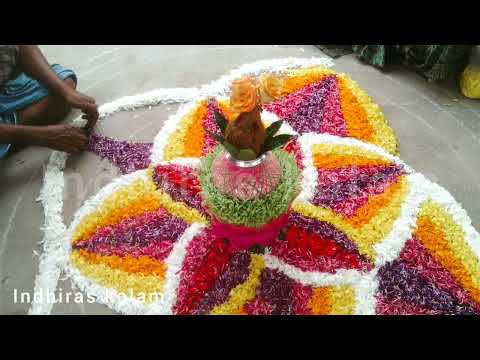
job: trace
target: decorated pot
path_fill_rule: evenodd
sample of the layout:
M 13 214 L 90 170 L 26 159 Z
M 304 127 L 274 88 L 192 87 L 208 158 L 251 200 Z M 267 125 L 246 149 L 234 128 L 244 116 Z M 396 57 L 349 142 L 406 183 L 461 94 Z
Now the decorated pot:
M 249 161 L 242 161 L 234 159 L 228 152 L 223 152 L 214 160 L 212 171 L 214 185 L 222 192 L 227 195 L 233 197 L 243 200 L 248 200 L 261 197 L 267 194 L 276 187 L 282 174 L 282 170 L 278 160 L 273 152 L 269 152 L 262 154 L 259 158 Z
M 214 185 L 224 194 L 244 201 L 260 198 L 268 194 L 278 186 L 282 172 L 282 168 L 279 161 L 273 152 L 268 152 L 253 160 L 249 161 L 242 161 L 234 159 L 228 152 L 222 152 L 214 161 L 212 167 L 212 177 Z M 239 249 L 247 249 L 255 245 L 268 246 L 278 237 L 280 229 L 284 227 L 288 219 L 288 212 L 282 214 L 278 217 L 258 227 L 254 227 L 238 225 L 222 222 L 213 215 L 212 227 L 213 233 L 217 236 L 227 238 L 233 246 Z

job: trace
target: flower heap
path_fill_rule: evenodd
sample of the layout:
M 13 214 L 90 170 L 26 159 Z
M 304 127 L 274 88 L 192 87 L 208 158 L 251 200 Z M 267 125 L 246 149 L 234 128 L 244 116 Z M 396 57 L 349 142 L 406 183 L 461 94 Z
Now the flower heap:
M 245 249 L 257 245 L 267 245 L 275 239 L 286 223 L 288 216 L 287 212 L 297 193 L 299 174 L 294 158 L 286 152 L 275 149 L 285 145 L 293 136 L 288 134 L 276 135 L 282 124 L 281 120 L 274 122 L 265 129 L 261 116 L 260 99 L 278 95 L 278 83 L 271 77 L 263 77 L 261 87 L 250 76 L 233 81 L 229 107 L 240 115 L 230 122 L 219 113 L 215 111 L 215 120 L 224 137 L 209 131 L 209 135 L 220 143 L 224 147 L 215 150 L 204 159 L 200 168 L 200 181 L 203 199 L 213 218 L 213 233 L 232 242 L 233 246 Z

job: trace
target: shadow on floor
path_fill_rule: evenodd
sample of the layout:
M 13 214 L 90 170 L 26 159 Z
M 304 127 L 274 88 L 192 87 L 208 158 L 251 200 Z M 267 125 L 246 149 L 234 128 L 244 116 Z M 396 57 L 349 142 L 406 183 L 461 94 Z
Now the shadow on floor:
M 352 46 L 353 45 L 313 45 L 316 47 L 326 54 L 327 55 L 335 59 L 340 57 L 346 55 L 353 53 Z

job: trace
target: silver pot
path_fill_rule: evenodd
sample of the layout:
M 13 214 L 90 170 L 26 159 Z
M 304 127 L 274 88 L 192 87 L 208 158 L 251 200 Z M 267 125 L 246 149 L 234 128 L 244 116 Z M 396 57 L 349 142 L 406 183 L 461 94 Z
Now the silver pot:
M 227 151 L 225 151 L 225 158 L 235 165 L 242 168 L 249 168 L 257 166 L 261 164 L 265 161 L 267 157 L 267 153 L 262 154 L 261 156 L 253 160 L 247 161 L 238 160 L 232 157 L 230 153 Z

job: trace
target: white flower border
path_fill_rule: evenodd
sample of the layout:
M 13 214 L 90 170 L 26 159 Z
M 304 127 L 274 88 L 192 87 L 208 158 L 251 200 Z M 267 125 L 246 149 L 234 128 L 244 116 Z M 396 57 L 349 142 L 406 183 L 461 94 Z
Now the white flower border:
M 141 107 L 177 103 L 192 102 L 178 110 L 176 115 L 171 116 L 155 138 L 152 152 L 151 161 L 154 165 L 162 162 L 165 143 L 162 139 L 166 139 L 175 129 L 183 114 L 188 113 L 200 97 L 222 96 L 227 94 L 231 80 L 242 75 L 255 75 L 264 72 L 282 73 L 286 70 L 303 67 L 322 66 L 329 67 L 335 65 L 331 59 L 314 57 L 309 59 L 288 57 L 280 59 L 263 60 L 243 65 L 217 80 L 200 88 L 189 88 L 157 89 L 141 94 L 123 97 L 99 107 L 100 119 L 121 111 L 130 111 Z M 40 259 L 39 270 L 35 279 L 34 293 L 48 294 L 55 291 L 61 272 L 68 261 L 68 250 L 69 242 L 66 227 L 63 221 L 63 197 L 64 185 L 63 170 L 66 164 L 67 154 L 53 150 L 45 171 L 44 180 L 40 198 L 44 211 L 43 242 L 43 251 Z M 33 302 L 29 310 L 29 314 L 50 314 L 53 306 L 45 297 L 37 302 Z M 70 122 L 75 126 L 83 128 L 87 121 L 79 117 Z M 198 166 L 198 162 L 187 161 Z
M 315 272 L 305 272 L 269 254 L 264 255 L 266 266 L 278 270 L 305 285 L 324 286 L 352 285 L 356 293 L 356 314 L 375 314 L 375 295 L 378 285 L 376 275 L 379 267 L 397 257 L 412 233 L 421 203 L 430 198 L 442 205 L 465 232 L 466 241 L 480 259 L 480 236 L 474 228 L 468 215 L 447 191 L 413 170 L 401 160 L 375 145 L 350 138 L 343 138 L 326 134 L 306 133 L 298 139 L 304 156 L 302 191 L 296 201 L 308 201 L 312 199 L 317 181 L 317 174 L 313 164 L 311 146 L 316 143 L 326 143 L 356 146 L 374 152 L 399 165 L 403 165 L 408 174 L 409 192 L 389 235 L 381 242 L 374 246 L 377 256 L 374 269 L 366 273 L 353 270 L 341 270 L 334 274 Z M 175 302 L 181 267 L 190 240 L 203 229 L 199 224 L 192 224 L 178 240 L 166 261 L 168 267 L 164 292 L 159 302 L 147 304 L 111 291 L 109 299 L 105 298 L 105 288 L 83 276 L 69 263 L 70 239 L 74 228 L 84 216 L 93 210 L 112 192 L 139 177 L 145 176 L 145 170 L 141 170 L 116 179 L 87 201 L 76 213 L 71 224 L 67 230 L 62 219 L 64 181 L 63 172 L 67 158 L 66 154 L 53 151 L 45 173 L 44 183 L 40 197 L 45 212 L 44 233 L 44 250 L 40 260 L 39 271 L 35 281 L 35 292 L 40 289 L 54 291 L 62 269 L 85 294 L 94 295 L 98 301 L 123 314 L 171 314 Z M 155 138 L 151 158 L 152 165 L 164 163 L 163 155 L 169 136 L 177 129 L 181 119 L 201 101 L 212 96 L 222 97 L 227 94 L 231 80 L 246 74 L 257 75 L 263 72 L 280 73 L 289 69 L 322 65 L 332 67 L 333 61 L 325 58 L 299 59 L 289 58 L 261 61 L 244 65 L 215 81 L 200 88 L 159 89 L 138 95 L 125 97 L 99 107 L 100 118 L 122 111 L 160 104 L 190 101 L 169 118 Z M 28 314 L 50 314 L 53 305 L 44 298 L 33 304 Z M 182 165 L 197 167 L 200 159 L 180 158 L 172 162 Z M 278 120 L 277 115 L 264 111 L 264 120 L 268 124 Z M 297 134 L 287 123 L 279 130 L 283 133 Z M 77 126 L 84 126 L 84 121 L 78 117 L 72 123 Z
M 63 247 L 65 240 L 66 227 L 63 221 L 63 211 L 64 181 L 63 170 L 65 166 L 66 158 L 66 154 L 54 151 L 51 155 L 46 169 L 42 188 L 38 200 L 40 200 L 44 209 L 44 224 L 42 228 L 44 235 L 41 243 L 43 243 L 43 251 L 39 260 L 39 272 L 36 278 L 34 292 L 42 295 L 39 302 L 34 295 L 28 314 L 32 315 L 41 314 L 49 314 L 54 304 L 48 301 L 47 296 L 47 289 L 52 293 L 56 288 L 62 269 L 60 264 L 65 258 Z

